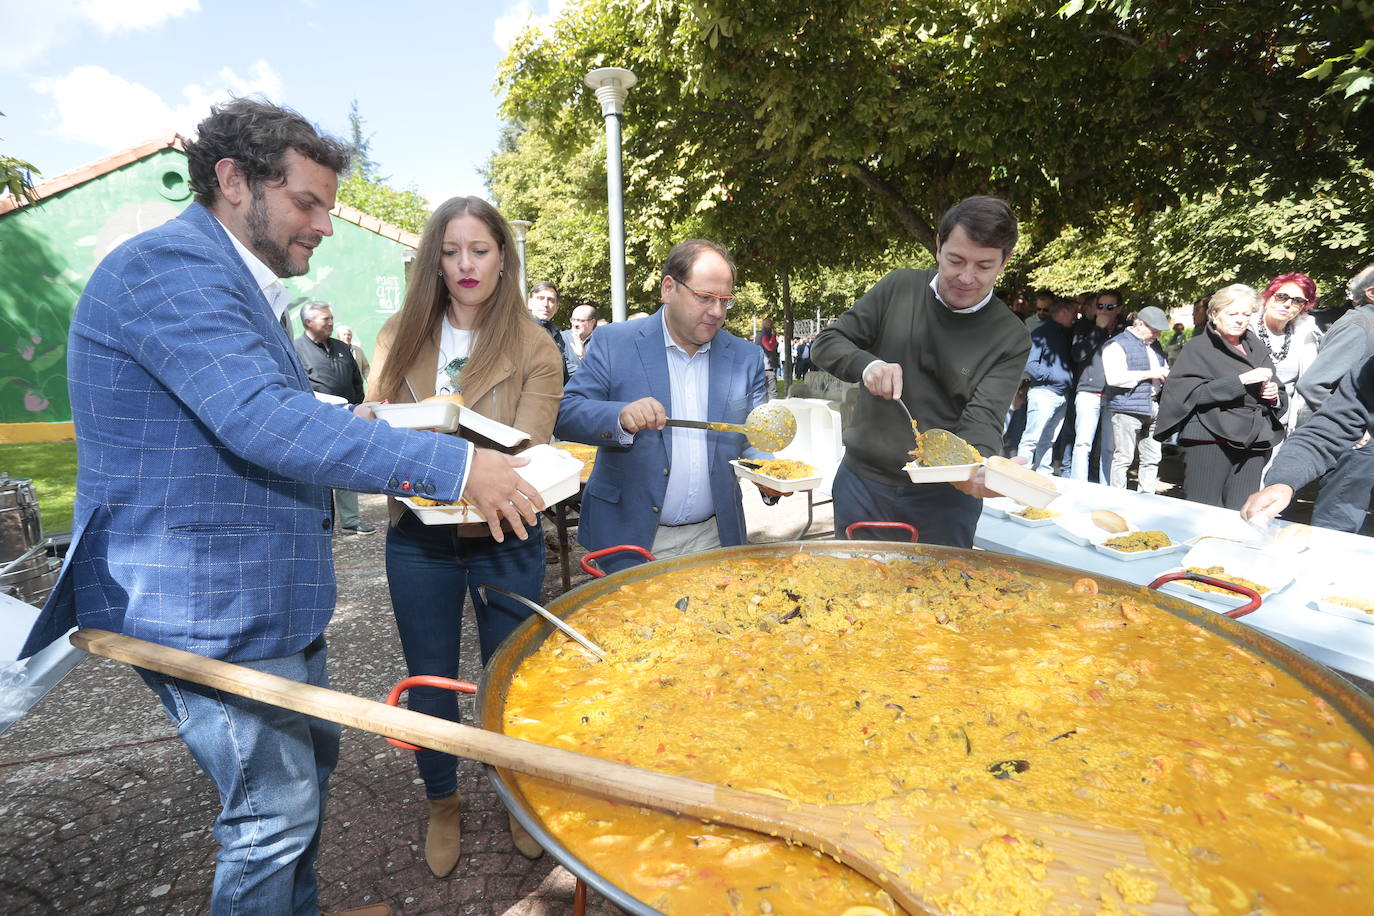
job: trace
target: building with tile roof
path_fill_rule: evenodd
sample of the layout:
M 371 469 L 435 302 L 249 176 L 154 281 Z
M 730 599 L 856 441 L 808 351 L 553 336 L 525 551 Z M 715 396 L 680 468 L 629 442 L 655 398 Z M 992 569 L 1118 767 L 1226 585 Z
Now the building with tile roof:
M 176 216 L 193 200 L 181 136 L 172 132 L 38 184 L 36 204 L 25 204 L 12 197 L 0 197 L 0 442 L 60 438 L 69 434 L 71 416 L 66 383 L 66 340 L 72 309 L 96 265 L 109 251 L 130 237 Z M 370 356 L 375 335 L 387 317 L 401 308 L 406 265 L 419 243 L 419 236 L 344 205 L 334 208 L 335 232 L 313 255 L 309 274 L 284 280 L 294 299 L 321 299 L 333 304 L 336 322 L 354 327 L 355 339 Z

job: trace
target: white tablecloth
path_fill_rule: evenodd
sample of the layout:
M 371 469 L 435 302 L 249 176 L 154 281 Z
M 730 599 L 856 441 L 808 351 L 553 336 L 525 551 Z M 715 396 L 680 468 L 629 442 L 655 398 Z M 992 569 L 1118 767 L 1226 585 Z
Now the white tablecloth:
M 1260 609 L 1239 620 L 1330 667 L 1374 680 L 1374 616 L 1366 623 L 1319 612 L 1312 603 L 1336 574 L 1367 568 L 1374 593 L 1374 539 L 1314 527 L 1309 549 L 1296 556 L 1297 578 L 1283 590 L 1265 599 Z M 1055 478 L 1062 494 L 1050 508 L 1063 513 L 1104 509 L 1115 510 L 1140 530 L 1163 529 L 1177 541 L 1201 535 L 1256 539 L 1255 531 L 1240 518 L 1238 513 L 1163 496 L 1118 490 L 1102 485 Z M 1123 561 L 1067 540 L 1054 525 L 1029 527 L 983 512 L 975 538 L 976 547 L 1057 563 L 1144 586 L 1165 572 L 1180 565 L 1182 551 L 1153 558 Z M 1217 611 L 1217 606 L 1201 600 L 1196 603 Z

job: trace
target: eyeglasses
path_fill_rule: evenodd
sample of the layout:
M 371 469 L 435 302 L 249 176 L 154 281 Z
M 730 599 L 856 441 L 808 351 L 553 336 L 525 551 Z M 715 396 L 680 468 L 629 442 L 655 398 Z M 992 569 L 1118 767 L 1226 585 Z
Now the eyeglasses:
M 1312 300 L 1299 296 L 1293 296 L 1283 293 L 1276 293 L 1270 298 L 1275 302 L 1281 305 L 1293 305 L 1299 307 L 1306 307 Z
M 730 295 L 720 295 L 712 293 L 699 291 L 692 288 L 680 279 L 673 277 L 674 281 L 692 294 L 695 298 L 698 304 L 704 307 L 708 307 L 718 302 L 726 310 L 730 309 L 737 301 L 737 297 Z
M 1113 310 L 1120 308 L 1121 304 L 1117 302 L 1115 303 L 1099 303 L 1097 307 L 1100 309 Z

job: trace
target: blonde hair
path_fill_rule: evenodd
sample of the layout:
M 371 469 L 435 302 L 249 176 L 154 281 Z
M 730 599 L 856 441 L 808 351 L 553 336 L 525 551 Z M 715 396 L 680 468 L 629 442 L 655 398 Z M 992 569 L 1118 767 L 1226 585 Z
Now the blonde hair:
M 502 273 L 494 291 L 478 313 L 471 356 L 463 371 L 463 385 L 468 391 L 486 387 L 502 353 L 516 353 L 523 322 L 533 321 L 519 292 L 519 258 L 509 225 L 493 206 L 479 197 L 458 197 L 447 200 L 437 208 L 426 223 L 410 273 L 404 303 L 398 317 L 388 358 L 376 385 L 379 399 L 398 400 L 405 385 L 405 375 L 427 342 L 436 339 L 451 298 L 441 278 L 439 268 L 445 232 L 450 221 L 468 214 L 485 223 L 501 252 Z
M 1248 304 L 1252 313 L 1258 308 L 1260 301 L 1259 296 L 1255 289 L 1245 284 L 1233 284 L 1222 288 L 1211 296 L 1207 309 L 1207 317 L 1210 322 L 1225 309 L 1236 304 Z

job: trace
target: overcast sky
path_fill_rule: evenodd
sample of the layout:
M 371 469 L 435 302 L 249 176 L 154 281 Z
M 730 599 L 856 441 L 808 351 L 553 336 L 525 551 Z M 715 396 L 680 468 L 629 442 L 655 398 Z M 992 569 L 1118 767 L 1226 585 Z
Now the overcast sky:
M 328 131 L 347 137 L 349 103 L 356 98 L 373 142 L 372 155 L 395 187 L 414 186 L 434 204 L 456 194 L 485 194 L 479 171 L 496 146 L 500 124 L 494 87 L 497 67 L 514 35 L 526 25 L 545 25 L 565 7 L 565 0 L 461 0 L 382 3 L 339 0 L 0 0 L 0 18 L 6 33 L 0 63 L 0 152 L 33 162 L 49 178 L 173 129 L 189 134 L 216 100 L 257 92 L 297 110 Z M 589 105 L 588 130 L 600 131 L 599 112 Z

